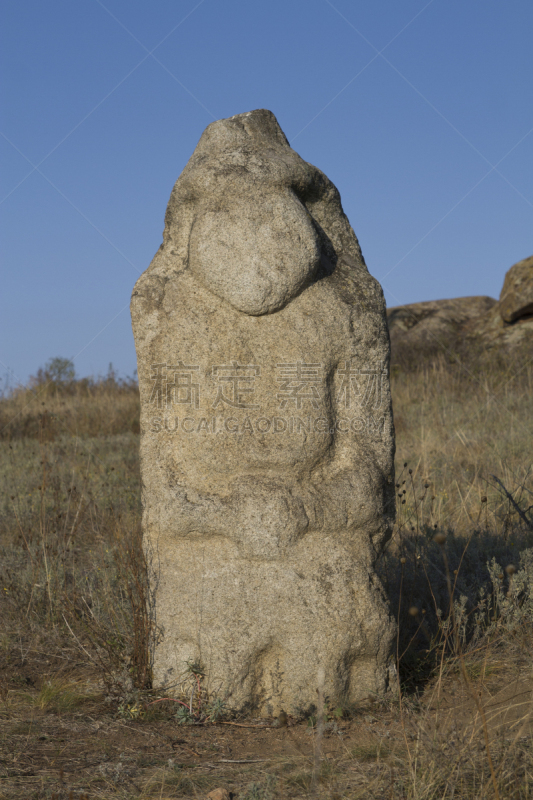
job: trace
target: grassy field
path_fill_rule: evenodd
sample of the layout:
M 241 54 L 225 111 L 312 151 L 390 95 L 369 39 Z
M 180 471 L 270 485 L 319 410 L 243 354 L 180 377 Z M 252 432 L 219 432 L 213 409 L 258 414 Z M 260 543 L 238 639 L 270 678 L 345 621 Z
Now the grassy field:
M 352 707 L 328 707 L 309 719 L 269 722 L 237 718 L 226 712 L 220 698 L 206 696 L 199 669 L 184 670 L 182 687 L 170 698 L 161 697 L 150 685 L 151 647 L 157 632 L 140 531 L 139 421 L 138 392 L 133 382 L 120 383 L 112 373 L 101 381 L 40 381 L 0 401 L 0 798 L 201 798 L 219 786 L 242 800 L 277 798 L 529 798 L 533 796 L 532 662 L 533 642 L 533 367 L 525 361 L 493 364 L 466 369 L 439 361 L 415 370 L 393 369 L 393 396 L 397 443 L 398 518 L 393 537 L 377 565 L 399 628 L 396 652 L 397 684 L 389 695 Z

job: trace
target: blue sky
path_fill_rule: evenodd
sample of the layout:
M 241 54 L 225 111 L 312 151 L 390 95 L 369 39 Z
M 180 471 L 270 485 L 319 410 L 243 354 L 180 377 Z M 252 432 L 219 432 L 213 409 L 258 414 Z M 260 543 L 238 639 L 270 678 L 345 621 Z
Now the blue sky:
M 0 218 L 2 268 L 0 374 L 23 382 L 52 356 L 72 357 L 79 375 L 104 373 L 111 361 L 122 375 L 133 374 L 136 364 L 128 307 L 132 288 L 161 243 L 164 214 L 170 191 L 209 122 L 257 108 L 272 109 L 294 148 L 335 182 L 372 274 L 382 283 L 389 306 L 431 299 L 482 294 L 498 297 L 507 268 L 533 253 L 533 66 L 530 43 L 533 32 L 533 4 L 527 0 L 372 0 L 254 0 L 150 0 L 38 0 L 3 6 L 1 55 L 2 85 Z

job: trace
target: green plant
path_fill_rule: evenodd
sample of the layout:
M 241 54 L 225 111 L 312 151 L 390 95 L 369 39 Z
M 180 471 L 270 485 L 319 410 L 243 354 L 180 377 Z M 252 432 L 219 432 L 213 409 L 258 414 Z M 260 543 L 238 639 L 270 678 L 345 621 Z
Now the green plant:
M 478 609 L 475 615 L 475 622 L 478 630 L 488 637 L 501 633 L 513 635 L 533 627 L 533 548 L 529 548 L 520 553 L 518 570 L 513 564 L 507 564 L 503 569 L 498 563 L 494 556 L 487 564 L 487 570 L 489 574 L 492 587 L 490 592 L 484 587 L 480 587 Z
M 226 704 L 222 698 L 216 697 L 208 703 L 206 710 L 206 716 L 209 721 L 214 723 L 218 721 L 224 717 L 227 711 Z
M 45 367 L 38 370 L 37 376 L 31 379 L 30 385 L 39 386 L 49 384 L 53 384 L 57 389 L 71 384 L 75 379 L 75 369 L 74 364 L 71 359 L 60 357 L 50 358 Z

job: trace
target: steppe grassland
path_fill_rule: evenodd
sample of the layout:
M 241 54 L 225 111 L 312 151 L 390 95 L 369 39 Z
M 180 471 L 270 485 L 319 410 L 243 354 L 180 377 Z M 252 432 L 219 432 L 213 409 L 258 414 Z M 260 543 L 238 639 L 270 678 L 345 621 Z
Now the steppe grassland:
M 495 364 L 488 359 L 468 369 L 441 361 L 409 370 L 393 369 L 392 385 L 397 442 L 398 524 L 378 567 L 398 624 L 399 693 L 366 709 L 326 709 L 326 729 L 371 719 L 391 725 L 388 743 L 362 742 L 340 758 L 283 767 L 272 765 L 234 774 L 242 797 L 313 796 L 319 782 L 321 796 L 356 796 L 427 797 L 530 797 L 533 785 L 530 695 L 519 703 L 510 698 L 508 706 L 519 706 L 510 737 L 489 717 L 484 730 L 475 692 L 495 693 L 518 675 L 530 681 L 533 614 L 530 586 L 516 583 L 515 573 L 533 582 L 533 567 L 526 554 L 533 545 L 532 516 L 533 368 L 526 360 Z M 43 385 L 19 392 L 0 401 L 0 475 L 1 619 L 1 713 L 6 748 L 12 723 L 20 725 L 40 714 L 77 715 L 128 720 L 130 725 L 176 721 L 177 714 L 161 704 L 150 688 L 150 645 L 154 632 L 151 595 L 140 540 L 140 480 L 138 464 L 139 399 L 134 383 L 122 384 L 113 378 L 101 381 Z M 162 796 L 160 779 L 167 782 L 164 796 L 198 796 L 215 785 L 188 773 L 160 766 L 140 772 L 142 794 Z M 439 729 L 434 718 L 441 691 L 456 681 L 464 693 L 463 710 Z M 127 785 L 108 778 L 105 790 L 96 781 L 93 795 L 129 797 Z M 52 797 L 48 782 L 40 794 L 31 794 L 15 780 L 5 797 Z M 179 721 L 195 722 L 196 707 Z M 449 586 L 458 606 L 450 613 Z M 464 717 L 469 706 L 478 723 Z

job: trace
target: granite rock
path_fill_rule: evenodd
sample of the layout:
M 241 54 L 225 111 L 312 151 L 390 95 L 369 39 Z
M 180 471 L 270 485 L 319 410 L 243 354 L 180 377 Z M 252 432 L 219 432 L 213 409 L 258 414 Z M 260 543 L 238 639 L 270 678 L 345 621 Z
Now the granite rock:
M 489 360 L 527 357 L 533 346 L 533 256 L 519 262 L 509 269 L 505 278 L 499 301 L 485 296 L 429 301 L 394 307 L 387 309 L 387 317 L 391 341 L 393 364 L 400 367 L 417 368 L 439 358 L 471 368 L 487 356 Z
M 333 700 L 354 700 L 385 691 L 394 625 L 374 569 L 375 560 L 390 535 L 395 512 L 394 437 L 389 386 L 389 342 L 382 290 L 367 270 L 356 237 L 342 209 L 338 191 L 325 175 L 291 149 L 272 112 L 260 110 L 216 122 L 207 128 L 172 191 L 166 214 L 163 244 L 133 290 L 132 311 L 141 398 L 141 458 L 144 537 L 156 587 L 156 616 L 161 635 L 155 653 L 154 682 L 161 686 L 178 684 L 191 661 L 203 666 L 208 688 L 234 708 L 255 710 L 262 714 L 297 713 L 316 704 L 317 673 L 324 670 L 326 695 Z
M 533 316 L 533 255 L 512 266 L 506 274 L 499 300 L 499 311 L 504 323 L 512 323 L 520 319 Z

